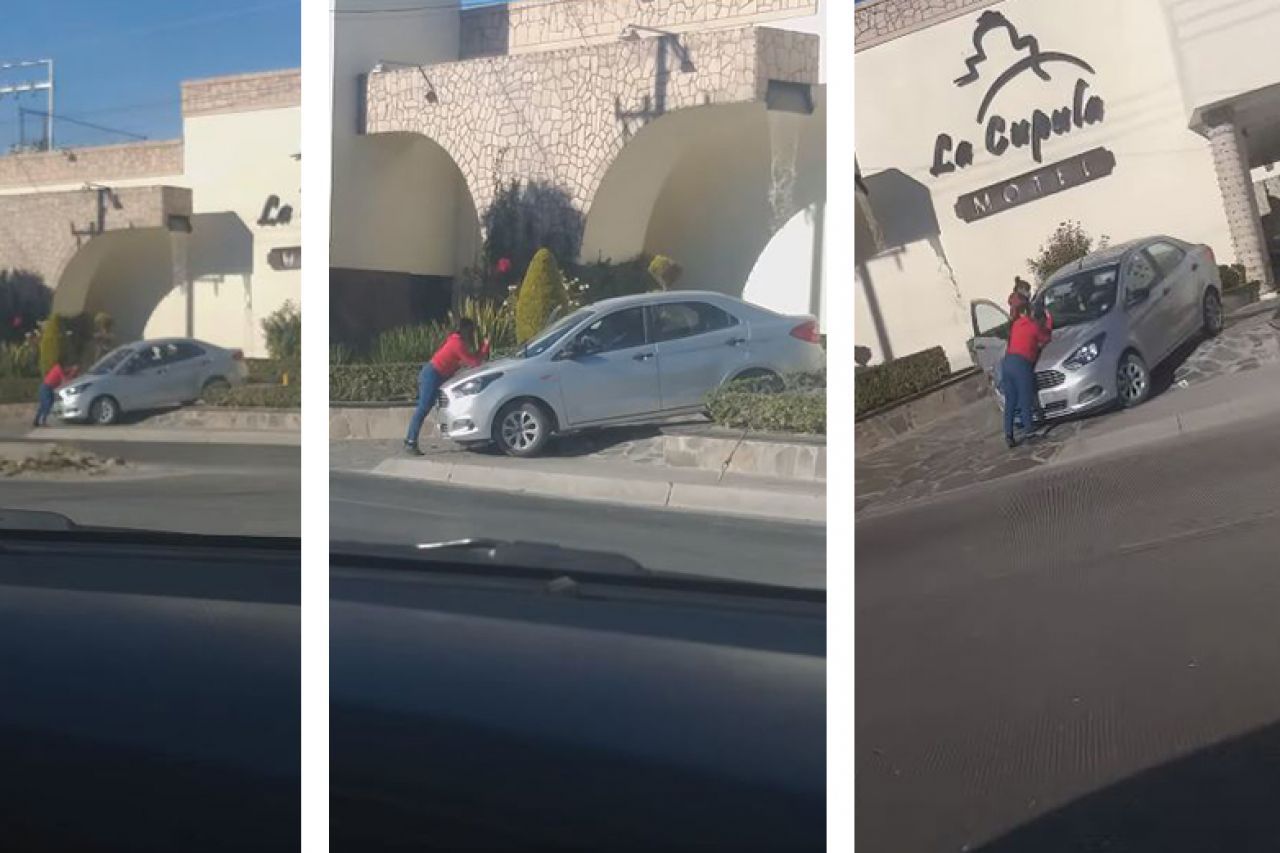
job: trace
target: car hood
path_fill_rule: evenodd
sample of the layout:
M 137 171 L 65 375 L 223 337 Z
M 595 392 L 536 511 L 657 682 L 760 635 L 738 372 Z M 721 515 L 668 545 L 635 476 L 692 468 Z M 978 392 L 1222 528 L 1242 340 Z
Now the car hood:
M 524 367 L 530 363 L 527 359 L 504 358 L 494 361 L 485 363 L 477 367 L 461 370 L 443 384 L 442 389 L 447 390 L 474 376 L 492 372 L 500 372 L 507 373 Z
M 1050 343 L 1042 351 L 1036 366 L 1043 368 L 1056 366 L 1071 355 L 1078 349 L 1102 333 L 1105 327 L 1103 321 L 1096 320 L 1091 322 L 1054 329 Z
M 92 384 L 96 381 L 106 380 L 107 376 L 91 376 L 79 378 L 63 386 L 59 389 L 59 393 L 66 392 L 76 389 L 82 389 Z

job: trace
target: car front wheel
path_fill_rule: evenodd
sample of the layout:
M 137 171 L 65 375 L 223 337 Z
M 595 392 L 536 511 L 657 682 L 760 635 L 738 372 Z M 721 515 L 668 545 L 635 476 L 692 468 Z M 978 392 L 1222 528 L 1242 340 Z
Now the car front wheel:
M 1224 326 L 1224 313 L 1221 298 L 1216 290 L 1209 290 L 1204 297 L 1202 309 L 1203 325 L 1204 334 L 1208 337 L 1215 337 L 1220 334 Z
M 119 404 L 111 397 L 105 396 L 95 399 L 90 407 L 89 413 L 91 422 L 98 425 L 110 425 L 116 423 L 120 414 Z
M 527 458 L 539 455 L 548 443 L 552 429 L 552 418 L 544 407 L 531 401 L 513 401 L 500 411 L 494 423 L 494 440 L 503 453 L 517 458 Z
M 1133 408 L 1144 402 L 1150 394 L 1151 384 L 1149 371 L 1143 359 L 1136 352 L 1128 352 L 1121 358 L 1117 371 L 1117 398 L 1122 408 Z

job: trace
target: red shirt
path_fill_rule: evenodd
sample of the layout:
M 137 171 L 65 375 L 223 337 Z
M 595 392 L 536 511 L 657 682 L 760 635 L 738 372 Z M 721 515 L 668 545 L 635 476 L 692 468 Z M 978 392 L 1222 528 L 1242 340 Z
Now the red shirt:
M 458 370 L 460 365 L 471 367 L 479 366 L 489 356 L 489 345 L 486 341 L 478 354 L 472 353 L 459 333 L 455 332 L 449 335 L 444 343 L 432 357 L 430 362 L 442 379 L 448 379 Z
M 68 379 L 60 365 L 55 363 L 45 376 L 43 380 L 43 384 L 55 389 L 62 385 Z
M 1045 324 L 1037 323 L 1031 316 L 1023 315 L 1013 322 L 1010 332 L 1007 353 L 1020 356 L 1035 364 L 1041 351 L 1051 341 L 1052 331 L 1052 320 L 1047 314 Z

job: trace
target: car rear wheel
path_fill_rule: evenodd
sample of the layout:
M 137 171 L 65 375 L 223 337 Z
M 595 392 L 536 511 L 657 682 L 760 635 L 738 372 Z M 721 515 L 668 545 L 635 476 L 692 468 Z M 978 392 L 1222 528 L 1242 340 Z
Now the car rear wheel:
M 219 376 L 208 379 L 202 387 L 202 398 L 207 399 L 212 395 L 216 396 L 230 390 L 230 383 L 224 378 Z
M 494 423 L 494 441 L 505 455 L 521 458 L 527 458 L 539 455 L 545 447 L 552 431 L 552 418 L 544 407 L 532 401 L 513 401 L 500 411 Z
M 90 407 L 89 413 L 91 422 L 98 425 L 110 425 L 115 423 L 119 420 L 120 410 L 118 403 L 111 396 L 104 396 L 94 400 Z
M 1215 337 L 1220 334 L 1224 326 L 1224 313 L 1221 298 L 1216 290 L 1209 290 L 1204 296 L 1202 309 L 1203 325 L 1204 334 L 1209 337 Z
M 1128 352 L 1121 358 L 1117 372 L 1117 398 L 1122 408 L 1133 408 L 1144 402 L 1150 394 L 1151 384 L 1149 371 L 1143 359 L 1136 352 Z

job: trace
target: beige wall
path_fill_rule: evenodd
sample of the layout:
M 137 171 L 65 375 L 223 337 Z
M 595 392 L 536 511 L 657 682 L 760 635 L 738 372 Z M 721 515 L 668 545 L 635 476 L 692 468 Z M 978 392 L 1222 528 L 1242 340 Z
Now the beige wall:
M 1014 122 L 1070 103 L 1079 76 L 1105 101 L 1105 120 L 1046 140 L 1039 165 L 1026 147 L 996 157 L 985 151 L 984 128 L 975 122 L 979 102 L 991 79 L 1018 59 L 1006 38 L 987 35 L 988 57 L 977 84 L 961 88 L 952 82 L 964 73 L 979 12 L 971 12 L 856 53 L 856 151 L 877 221 L 885 233 L 887 249 L 860 268 L 857 296 L 857 340 L 882 358 L 886 348 L 877 327 L 887 329 L 889 351 L 896 357 L 941 343 L 956 367 L 967 363 L 968 303 L 980 297 L 1003 302 L 1015 275 L 1027 275 L 1026 262 L 1062 220 L 1078 219 L 1093 236 L 1108 234 L 1115 242 L 1159 232 L 1212 246 L 1223 263 L 1231 257 L 1231 242 L 1207 142 L 1189 128 L 1160 0 L 1076 0 L 1069 16 L 1056 4 L 1033 0 L 1009 0 L 986 8 L 1007 15 L 1023 35 L 1034 35 L 1042 51 L 1065 51 L 1091 63 L 1097 75 L 1058 63 L 1045 65 L 1053 80 L 1045 82 L 1029 72 L 1018 77 L 996 96 L 994 111 Z M 958 196 L 1101 146 L 1111 149 L 1118 161 L 1112 175 L 971 223 L 960 221 L 954 209 Z M 930 174 L 936 136 L 943 132 L 975 143 L 974 165 L 936 177 Z M 880 323 L 871 315 L 878 304 Z
M 335 20 L 333 98 L 333 168 L 330 266 L 334 267 L 432 275 L 452 275 L 469 262 L 473 250 L 455 239 L 469 201 L 458 184 L 457 169 L 448 155 L 426 139 L 406 135 L 387 139 L 358 135 L 360 75 L 368 73 L 381 61 L 433 64 L 458 58 L 459 20 L 457 11 L 432 10 L 424 14 L 384 15 L 338 14 Z M 337 9 L 387 8 L 383 0 L 339 0 Z
M 1175 54 L 1188 116 L 1193 117 L 1202 110 L 1245 94 L 1280 83 L 1280 62 L 1277 58 L 1277 49 L 1280 45 L 1280 4 L 1273 0 L 1160 0 L 1168 16 L 1170 35 L 1175 45 Z

